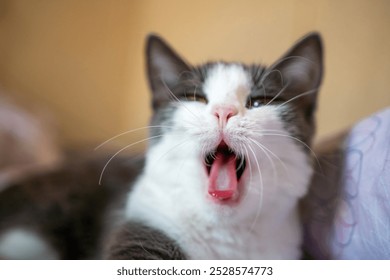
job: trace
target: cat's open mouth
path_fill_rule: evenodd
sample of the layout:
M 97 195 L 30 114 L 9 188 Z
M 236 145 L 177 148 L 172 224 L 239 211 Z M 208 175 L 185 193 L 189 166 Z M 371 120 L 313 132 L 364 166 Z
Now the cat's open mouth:
M 238 183 L 246 167 L 246 162 L 244 158 L 236 154 L 222 141 L 219 145 L 216 150 L 208 154 L 205 158 L 205 163 L 208 175 L 209 176 L 208 189 L 209 194 L 214 197 L 221 200 L 225 200 L 233 198 L 238 195 Z

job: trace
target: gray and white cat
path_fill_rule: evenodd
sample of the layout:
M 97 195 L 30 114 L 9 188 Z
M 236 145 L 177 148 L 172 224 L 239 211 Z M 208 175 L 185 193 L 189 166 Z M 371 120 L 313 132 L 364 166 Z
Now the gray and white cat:
M 67 173 L 54 187 L 41 183 L 42 175 L 29 188 L 20 184 L 9 188 L 0 197 L 0 257 L 8 258 L 14 241 L 39 244 L 39 252 L 48 252 L 47 258 L 177 259 L 296 259 L 301 257 L 301 229 L 297 203 L 306 194 L 312 173 L 311 141 L 315 130 L 314 117 L 317 95 L 322 76 L 322 46 L 320 36 L 313 32 L 300 40 L 280 59 L 270 67 L 237 63 L 213 62 L 198 66 L 189 65 L 159 37 L 152 35 L 147 40 L 147 66 L 152 95 L 153 115 L 150 128 L 150 144 L 143 161 L 115 167 L 110 165 L 112 173 L 100 187 L 90 181 L 86 183 L 80 167 L 75 171 L 69 168 L 50 175 L 54 178 Z M 86 164 L 96 177 L 101 164 Z M 119 179 L 118 170 L 128 173 L 125 181 Z M 23 197 L 23 203 L 11 204 L 10 199 L 17 200 L 18 196 Z M 120 214 L 115 223 L 110 210 Z M 23 257 L 23 249 L 16 257 Z

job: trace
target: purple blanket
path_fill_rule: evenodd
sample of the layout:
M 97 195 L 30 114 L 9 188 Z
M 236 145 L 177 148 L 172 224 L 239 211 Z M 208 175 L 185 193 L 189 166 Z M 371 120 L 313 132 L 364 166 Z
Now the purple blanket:
M 361 121 L 346 133 L 334 139 L 328 140 L 320 145 L 318 155 L 319 161 L 310 191 L 303 203 L 303 219 L 305 230 L 305 249 L 314 259 L 390 259 L 390 107 Z

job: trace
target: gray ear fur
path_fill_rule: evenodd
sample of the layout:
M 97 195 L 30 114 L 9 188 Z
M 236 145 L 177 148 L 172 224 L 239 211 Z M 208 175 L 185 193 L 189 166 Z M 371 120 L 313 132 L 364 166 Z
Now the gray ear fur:
M 309 33 L 295 44 L 288 52 L 273 65 L 271 66 L 271 70 L 279 70 L 282 75 L 284 84 L 290 84 L 290 87 L 308 90 L 314 89 L 319 87 L 322 79 L 323 66 L 322 41 L 320 35 L 317 33 Z
M 266 88 L 275 86 L 277 83 L 279 90 L 284 91 L 281 95 L 284 99 L 293 101 L 301 107 L 305 113 L 306 118 L 310 123 L 312 120 L 312 115 L 316 107 L 317 93 L 322 80 L 323 68 L 323 50 L 321 36 L 317 33 L 313 32 L 308 34 L 296 43 L 289 51 L 270 67 L 267 74 L 265 75 L 263 83 Z
M 147 72 L 150 86 L 153 93 L 153 108 L 155 109 L 174 98 L 172 95 L 172 90 L 180 80 L 182 74 L 190 71 L 190 66 L 165 42 L 158 36 L 153 34 L 148 36 L 146 49 L 147 65 Z
M 288 86 L 289 91 L 294 91 L 297 93 L 302 93 L 309 90 L 315 90 L 320 86 L 322 78 L 323 66 L 322 42 L 321 37 L 318 33 L 313 32 L 304 37 L 295 44 L 289 51 L 270 67 L 268 79 L 282 79 L 283 85 Z

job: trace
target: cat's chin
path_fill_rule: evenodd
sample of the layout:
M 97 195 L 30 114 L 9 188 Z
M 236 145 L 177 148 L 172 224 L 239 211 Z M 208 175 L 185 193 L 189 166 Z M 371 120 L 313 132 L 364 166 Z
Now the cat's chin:
M 238 189 L 239 182 L 245 170 L 246 164 L 245 158 L 238 155 L 223 141 L 221 141 L 217 148 L 205 156 L 204 162 L 208 177 L 208 194 L 211 196 L 212 200 L 218 203 L 229 204 L 236 202 L 239 198 L 239 187 Z

